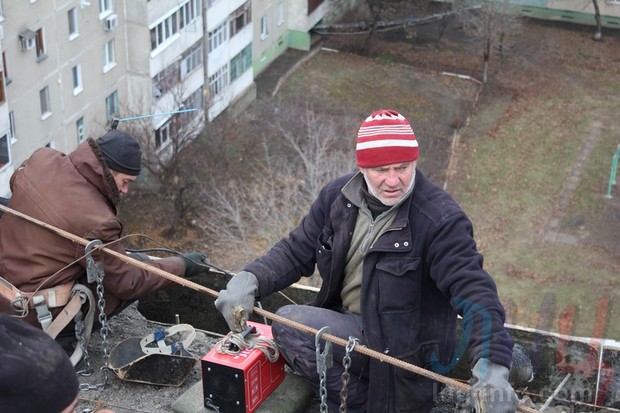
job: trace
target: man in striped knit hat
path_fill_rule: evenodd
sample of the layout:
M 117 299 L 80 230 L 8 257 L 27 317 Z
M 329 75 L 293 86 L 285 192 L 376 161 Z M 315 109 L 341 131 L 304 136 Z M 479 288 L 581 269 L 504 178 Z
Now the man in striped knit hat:
M 471 408 L 484 413 L 515 412 L 518 400 L 508 380 L 513 341 L 504 327 L 505 314 L 493 280 L 483 268 L 483 258 L 477 250 L 471 222 L 451 196 L 428 180 L 416 167 L 419 151 L 417 139 L 407 119 L 394 110 L 378 110 L 365 119 L 358 132 L 356 155 L 359 172 L 336 179 L 325 186 L 298 227 L 271 248 L 265 255 L 244 267 L 219 294 L 216 305 L 233 331 L 242 331 L 244 322 L 235 316 L 242 306 L 246 317 L 252 313 L 255 298 L 262 298 L 318 271 L 323 281 L 316 299 L 308 305 L 287 305 L 278 310 L 277 315 L 317 329 L 330 325 L 333 334 L 347 340 L 352 336 L 369 348 L 423 368 L 447 375 L 462 355 L 457 348 L 457 315 L 461 315 L 464 332 L 460 340 L 466 343 L 472 370 Z M 442 386 L 430 379 L 372 357 L 352 351 L 346 401 L 348 413 L 430 412 Z M 289 366 L 308 380 L 318 395 L 326 393 L 324 400 L 333 412 L 343 405 L 341 397 L 344 348 L 333 346 L 334 363 L 321 381 L 317 373 L 315 337 L 275 321 L 272 327 L 275 340 Z

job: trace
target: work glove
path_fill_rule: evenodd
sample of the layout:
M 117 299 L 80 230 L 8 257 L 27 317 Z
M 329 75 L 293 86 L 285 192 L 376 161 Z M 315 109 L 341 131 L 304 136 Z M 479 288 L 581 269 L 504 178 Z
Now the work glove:
M 509 369 L 501 365 L 494 363 L 487 359 L 481 358 L 475 365 L 472 371 L 473 378 L 473 382 L 470 393 L 473 410 L 477 413 L 515 413 L 518 403 L 518 399 L 512 387 L 509 382 Z
M 239 271 L 227 284 L 226 289 L 220 291 L 218 297 L 215 302 L 216 307 L 224 317 L 231 331 L 239 333 L 244 331 L 247 326 L 247 320 L 253 312 L 255 298 L 258 293 L 258 281 L 255 275 L 246 271 Z
M 202 253 L 196 252 L 181 254 L 185 264 L 184 278 L 191 278 L 203 273 L 209 272 L 208 261 L 206 255 Z

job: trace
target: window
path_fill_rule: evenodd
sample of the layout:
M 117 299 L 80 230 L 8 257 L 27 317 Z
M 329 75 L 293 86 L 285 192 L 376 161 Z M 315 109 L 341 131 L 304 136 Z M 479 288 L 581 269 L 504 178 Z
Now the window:
M 151 51 L 156 49 L 165 42 L 178 32 L 177 21 L 177 17 L 176 13 L 175 13 L 165 19 L 150 30 L 151 36 Z
M 6 165 L 10 163 L 10 148 L 9 135 L 7 134 L 3 134 L 5 135 L 0 136 L 0 169 L 4 167 Z
M 186 125 L 190 123 L 194 118 L 200 115 L 203 104 L 203 90 L 202 85 L 186 99 L 183 103 L 183 107 L 187 109 L 197 109 L 194 111 L 190 111 L 180 114 L 181 125 Z
M 187 0 L 167 17 L 150 29 L 151 45 L 151 51 L 155 50 L 174 36 L 182 29 L 197 19 L 201 14 L 202 5 L 202 0 Z
M 48 117 L 51 113 L 51 107 L 50 100 L 49 87 L 46 86 L 45 88 L 41 89 L 39 93 L 40 97 L 40 105 L 42 119 Z
M 3 50 L 2 55 L 2 60 L 3 70 L 4 74 L 3 74 L 6 86 L 7 85 L 11 83 L 11 81 L 8 71 L 8 66 L 6 54 Z
M 319 7 L 324 1 L 325 0 L 308 0 L 308 15 L 309 15 Z
M 110 13 L 113 11 L 112 6 L 112 0 L 99 0 L 99 9 L 100 15 L 105 15 Z
M 5 90 L 4 72 L 1 67 L 0 70 L 0 104 L 4 103 L 6 101 Z
M 107 120 L 110 121 L 119 114 L 119 107 L 118 94 L 117 90 L 110 95 L 106 98 L 105 103 Z
M 115 47 L 115 43 L 114 38 L 105 43 L 104 48 L 104 65 L 103 69 L 104 73 L 112 69 L 116 64 Z
M 179 14 L 179 25 L 181 29 L 196 20 L 201 13 L 201 0 L 190 0 L 181 6 L 180 5 Z
M 76 95 L 80 93 L 83 89 L 82 82 L 81 65 L 79 64 L 72 68 L 73 95 Z
M 189 74 L 197 68 L 201 66 L 203 62 L 202 45 L 200 41 L 195 43 L 191 48 L 184 52 L 181 58 L 180 69 L 180 78 L 182 79 L 186 78 Z
M 68 21 L 69 35 L 69 39 L 71 40 L 79 36 L 78 29 L 78 13 L 76 8 L 75 7 L 70 9 L 67 13 L 68 13 Z
M 36 31 L 35 41 L 36 49 L 37 61 L 41 61 L 47 58 L 45 47 L 43 30 L 42 28 Z
M 231 59 L 230 68 L 230 78 L 231 82 L 232 82 L 242 75 L 244 72 L 252 67 L 252 53 L 251 44 L 246 46 L 243 50 Z
M 166 93 L 174 86 L 179 83 L 179 75 L 178 64 L 172 64 L 165 68 L 160 72 L 154 76 L 152 80 L 154 97 L 157 98 Z
M 262 16 L 261 19 L 261 39 L 266 39 L 268 35 L 268 23 L 267 16 Z
M 228 65 L 224 65 L 223 67 L 218 70 L 215 74 L 209 77 L 209 92 L 211 96 L 216 96 L 223 92 L 228 84 Z
M 228 40 L 228 24 L 229 23 L 225 22 L 221 24 L 208 34 L 208 47 L 209 53 L 221 46 Z
M 156 150 L 161 148 L 167 144 L 171 135 L 172 123 L 169 119 L 165 124 L 155 131 L 155 146 Z
M 249 1 L 234 11 L 230 16 L 230 36 L 231 38 L 240 31 L 251 22 L 251 12 L 250 3 Z
M 279 2 L 277 8 L 277 22 L 278 26 L 282 25 L 284 22 L 284 6 L 283 2 Z
M 15 112 L 11 111 L 9 113 L 9 120 L 10 134 L 13 140 L 17 135 L 16 136 L 15 122 L 14 113 Z
M 84 119 L 85 118 L 81 117 L 76 121 L 76 132 L 77 136 L 78 144 L 84 141 L 85 137 L 84 123 Z
M 153 96 L 156 100 L 159 98 L 191 73 L 203 64 L 203 54 L 202 41 L 198 41 L 183 53 L 180 60 L 168 66 L 158 73 L 152 78 Z

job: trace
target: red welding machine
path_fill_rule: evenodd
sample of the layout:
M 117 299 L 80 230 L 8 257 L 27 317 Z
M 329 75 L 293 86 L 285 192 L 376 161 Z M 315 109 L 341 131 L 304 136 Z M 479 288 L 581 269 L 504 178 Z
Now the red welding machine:
M 266 354 L 260 348 L 251 348 L 242 350 L 236 354 L 226 354 L 219 351 L 217 345 L 201 359 L 204 407 L 215 409 L 221 413 L 253 413 L 265 399 L 275 390 L 285 377 L 284 368 L 284 361 L 281 356 L 274 362 L 270 361 Z M 272 340 L 271 327 L 267 325 L 248 321 L 248 326 L 253 327 L 262 339 Z

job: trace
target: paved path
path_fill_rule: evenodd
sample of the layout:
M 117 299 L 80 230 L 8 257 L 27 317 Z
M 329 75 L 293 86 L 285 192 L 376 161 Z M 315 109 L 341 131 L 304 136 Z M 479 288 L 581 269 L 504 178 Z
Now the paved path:
M 583 140 L 578 156 L 570 167 L 570 174 L 567 180 L 565 181 L 564 186 L 551 218 L 544 237 L 545 241 L 565 243 L 578 243 L 578 238 L 572 235 L 560 232 L 562 222 L 569 206 L 574 192 L 579 184 L 588 159 L 601 137 L 603 125 L 600 121 L 593 121 L 590 132 L 587 137 Z

